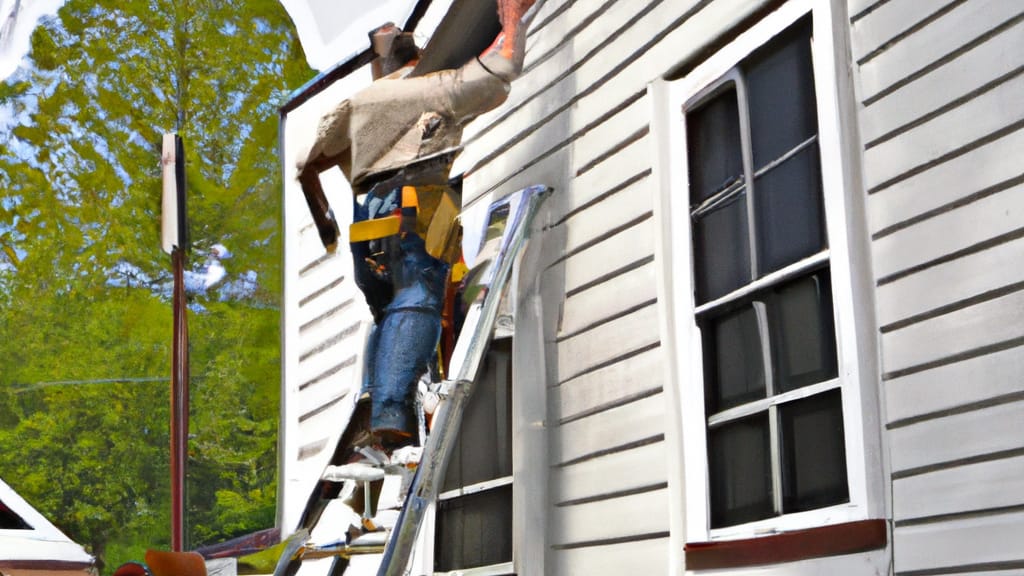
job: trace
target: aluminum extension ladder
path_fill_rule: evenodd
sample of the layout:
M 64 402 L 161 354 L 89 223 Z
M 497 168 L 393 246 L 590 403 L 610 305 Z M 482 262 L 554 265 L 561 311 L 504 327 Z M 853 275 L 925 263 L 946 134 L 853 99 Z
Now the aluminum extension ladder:
M 437 497 L 450 456 L 457 439 L 462 419 L 485 355 L 493 335 L 502 296 L 511 276 L 513 266 L 524 246 L 539 206 L 552 190 L 539 185 L 525 188 L 491 204 L 488 208 L 482 229 L 464 230 L 465 245 L 477 242 L 480 248 L 468 277 L 464 294 L 469 306 L 450 364 L 449 378 L 442 383 L 440 393 L 441 400 L 434 412 L 432 426 L 398 516 L 390 530 L 365 534 L 348 543 L 341 541 L 318 547 L 304 548 L 309 532 L 303 529 L 284 544 L 285 550 L 274 572 L 275 576 L 291 573 L 303 559 L 382 555 L 377 574 L 381 576 L 397 576 L 406 574 L 426 512 Z M 374 479 L 379 479 L 385 473 L 381 469 Z M 360 479 L 356 481 L 368 481 L 369 477 Z M 369 501 L 363 507 L 369 509 Z
M 534 217 L 541 203 L 552 190 L 544 186 L 532 186 L 505 197 L 489 207 L 481 240 L 481 248 L 471 272 L 465 294 L 471 303 L 451 360 L 449 379 L 443 383 L 441 402 L 433 415 L 433 425 L 401 512 L 389 538 L 377 576 L 399 576 L 405 574 L 425 515 L 429 506 L 436 498 L 470 397 L 495 326 L 502 294 L 510 278 L 513 265 L 525 244 Z

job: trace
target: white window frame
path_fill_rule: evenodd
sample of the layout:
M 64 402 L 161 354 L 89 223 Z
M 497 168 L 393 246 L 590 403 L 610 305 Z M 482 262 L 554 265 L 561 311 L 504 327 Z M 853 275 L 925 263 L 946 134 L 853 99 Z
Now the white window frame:
M 665 308 L 662 339 L 668 352 L 667 375 L 678 388 L 674 417 L 678 419 L 683 476 L 685 541 L 694 542 L 738 539 L 886 516 L 878 393 L 877 344 L 867 238 L 859 174 L 860 149 L 856 144 L 856 109 L 848 79 L 849 54 L 845 42 L 845 21 L 833 15 L 833 0 L 791 0 L 749 28 L 677 81 L 659 81 L 652 86 L 655 119 L 652 129 L 657 150 L 654 170 L 659 184 L 655 208 L 660 237 L 657 249 L 661 267 L 660 301 Z M 842 395 L 849 502 L 722 528 L 710 528 L 710 500 L 701 334 L 695 318 L 694 281 L 684 105 L 720 82 L 738 63 L 783 30 L 810 13 L 812 17 L 812 58 L 818 114 L 818 133 L 837 346 L 837 373 Z

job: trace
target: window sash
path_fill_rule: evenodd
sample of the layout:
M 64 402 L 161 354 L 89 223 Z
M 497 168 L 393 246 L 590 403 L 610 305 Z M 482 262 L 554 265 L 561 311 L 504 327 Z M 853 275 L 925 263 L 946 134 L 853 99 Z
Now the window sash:
M 707 421 L 707 428 L 713 429 L 727 423 L 758 413 L 766 411 L 770 408 L 789 402 L 809 397 L 841 387 L 841 381 L 838 377 L 826 381 L 802 387 L 791 391 L 778 394 L 737 406 L 708 416 Z
M 690 214 L 695 222 L 705 213 L 724 202 L 726 198 L 739 195 L 741 190 L 746 189 L 745 202 L 749 251 L 750 281 L 715 300 L 720 301 L 717 305 L 705 309 L 705 313 L 717 312 L 736 299 L 721 300 L 741 291 L 751 296 L 756 292 L 744 289 L 758 283 L 765 289 L 782 285 L 785 274 L 774 274 L 771 282 L 758 282 L 762 266 L 758 227 L 763 223 L 759 220 L 758 202 L 766 201 L 755 187 L 757 177 L 770 172 L 818 141 L 817 113 L 815 113 L 814 134 L 765 164 L 761 169 L 755 172 L 753 158 L 753 135 L 750 117 L 750 94 L 743 68 L 749 56 L 740 60 L 721 78 L 683 107 L 684 116 L 694 113 L 730 89 L 735 90 L 744 181 L 744 187 L 737 183 L 710 197 Z M 778 392 L 774 379 L 776 369 L 771 346 L 783 344 L 773 342 L 769 332 L 766 302 L 756 301 L 751 302 L 756 316 L 766 398 L 742 404 L 708 417 L 708 435 L 730 423 L 766 412 L 767 424 L 772 516 L 784 515 L 782 434 L 780 428 L 779 404 L 784 401 L 779 398 L 793 398 L 790 394 Z M 715 523 L 714 517 L 724 518 L 725 510 L 717 510 L 719 497 L 714 494 L 727 490 L 725 485 L 708 485 L 710 522 Z M 826 264 L 812 257 L 783 266 L 784 272 L 798 267 L 807 275 L 812 274 L 814 269 L 800 267 L 809 259 L 820 265 Z M 835 380 L 810 386 L 820 393 L 839 386 L 839 381 Z M 695 264 L 709 256 L 703 249 L 694 258 Z M 713 363 L 708 368 L 717 370 L 717 360 L 706 356 L 704 361 Z M 815 201 L 818 191 L 814 189 L 809 197 Z M 802 397 L 808 396 L 807 386 L 796 389 L 805 392 Z M 822 334 L 826 338 L 835 338 L 834 331 L 832 335 Z M 719 386 L 717 381 L 704 385 Z M 687 195 L 692 195 L 693 191 L 688 186 Z M 706 325 L 701 331 L 711 329 Z M 735 524 L 746 524 L 741 520 Z
M 830 250 L 826 248 L 818 253 L 793 263 L 788 266 L 757 279 L 727 294 L 706 303 L 694 307 L 694 314 L 698 319 L 745 298 L 757 292 L 764 290 L 772 286 L 781 284 L 807 274 L 813 270 L 822 267 L 830 262 Z
M 445 504 L 459 506 L 459 501 L 480 503 L 478 497 L 489 494 L 499 498 L 501 492 L 508 492 L 508 518 L 509 538 L 514 537 L 513 498 L 514 486 L 512 468 L 513 439 L 511 435 L 513 414 L 512 409 L 513 380 L 512 375 L 512 340 L 508 338 L 493 341 L 479 378 L 474 396 L 470 401 L 454 450 L 458 452 L 458 457 L 450 461 L 443 488 L 448 488 L 439 494 L 435 504 L 433 546 L 444 545 L 437 537 L 448 518 L 441 513 Z M 512 557 L 507 562 L 486 566 L 455 569 L 451 572 L 433 572 L 437 574 L 477 574 L 482 575 L 511 573 Z M 491 464 L 496 476 L 486 472 L 477 462 L 464 470 L 463 457 L 478 459 L 482 457 Z M 461 556 L 445 557 L 434 553 L 435 567 L 445 559 L 457 566 L 474 561 Z M 490 430 L 477 436 L 466 426 L 470 421 Z M 464 484 L 464 480 L 475 480 Z
M 499 488 L 513 483 L 513 475 L 506 476 L 456 488 L 439 494 L 438 499 L 440 501 L 449 500 L 482 492 Z
M 659 300 L 666 311 L 661 338 L 670 355 L 665 368 L 673 401 L 670 410 L 680 429 L 667 431 L 666 440 L 679 451 L 670 453 L 670 465 L 681 471 L 682 482 L 668 481 L 680 489 L 677 511 L 683 514 L 688 542 L 745 539 L 773 532 L 812 528 L 885 516 L 885 485 L 881 458 L 882 444 L 878 428 L 877 335 L 873 328 L 870 269 L 861 254 L 869 250 L 869 237 L 860 222 L 865 198 L 845 192 L 860 189 L 857 167 L 848 161 L 858 157 L 858 144 L 842 127 L 856 125 L 856 101 L 848 78 L 841 72 L 845 62 L 845 37 L 833 28 L 843 21 L 832 3 L 810 0 L 789 0 L 746 30 L 677 80 L 658 80 L 650 87 L 657 120 L 651 124 L 655 143 L 654 177 L 660 186 L 654 209 L 658 234 L 656 250 L 665 272 L 659 280 Z M 832 278 L 838 384 L 841 388 L 849 494 L 849 502 L 806 512 L 798 512 L 726 528 L 710 529 L 707 466 L 707 415 L 705 411 L 701 336 L 696 324 L 696 314 L 744 297 L 770 283 L 775 276 L 798 275 L 794 268 L 772 272 L 759 282 L 698 306 L 694 299 L 691 207 L 688 195 L 688 169 L 686 158 L 686 125 L 680 112 L 745 58 L 807 14 L 813 14 L 811 55 L 817 108 L 824 225 L 828 233 L 828 247 L 795 265 L 810 268 L 827 260 Z

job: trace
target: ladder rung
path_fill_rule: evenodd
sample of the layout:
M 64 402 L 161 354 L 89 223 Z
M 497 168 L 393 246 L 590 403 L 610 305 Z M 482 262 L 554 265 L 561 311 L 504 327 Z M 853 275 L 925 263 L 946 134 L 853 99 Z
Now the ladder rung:
M 383 468 L 369 464 L 363 463 L 351 463 L 351 464 L 327 466 L 321 478 L 326 481 L 339 482 L 346 480 L 369 482 L 381 480 L 385 477 L 386 473 Z

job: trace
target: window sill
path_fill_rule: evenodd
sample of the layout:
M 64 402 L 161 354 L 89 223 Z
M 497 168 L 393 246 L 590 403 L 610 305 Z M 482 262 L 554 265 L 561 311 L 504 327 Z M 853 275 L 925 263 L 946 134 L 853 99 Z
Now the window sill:
M 743 567 L 779 563 L 862 552 L 883 548 L 887 545 L 887 527 L 884 519 L 858 521 L 737 540 L 687 543 L 685 547 L 686 570 L 699 570 Z
M 433 576 L 515 576 L 514 567 L 512 561 L 507 563 L 475 568 L 468 568 L 455 570 L 448 572 L 435 572 Z

